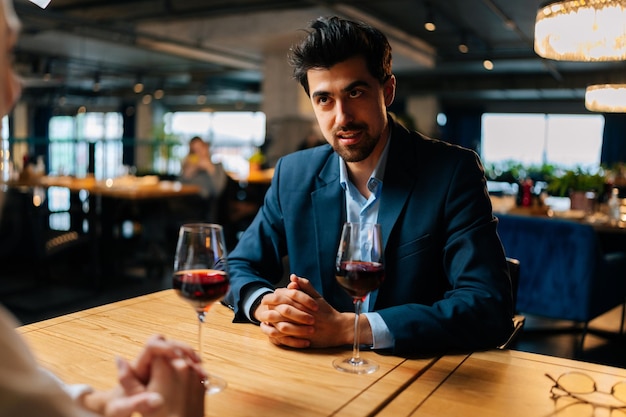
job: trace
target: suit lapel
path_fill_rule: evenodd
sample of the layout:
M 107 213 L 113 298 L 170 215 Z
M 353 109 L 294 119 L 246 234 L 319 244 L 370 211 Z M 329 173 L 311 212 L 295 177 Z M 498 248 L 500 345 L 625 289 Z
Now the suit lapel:
M 338 156 L 333 153 L 320 173 L 318 180 L 318 186 L 311 195 L 314 212 L 314 219 L 317 243 L 314 247 L 320 251 L 316 254 L 320 267 L 322 294 L 325 299 L 342 311 L 349 311 L 353 308 L 351 299 L 339 285 L 334 278 L 334 265 L 341 228 L 345 219 L 345 204 L 343 190 L 339 184 L 339 165 Z
M 324 237 L 328 237 L 328 229 L 335 226 L 338 226 L 336 234 L 331 234 L 338 236 L 340 228 L 345 217 L 345 208 L 343 191 L 339 183 L 339 163 L 337 154 L 332 153 L 330 157 L 318 176 L 318 185 L 311 195 L 313 205 L 315 214 L 315 223 L 317 234 L 321 239 L 321 243 L 325 241 Z
M 383 188 L 381 196 L 381 203 L 378 217 L 378 221 L 381 225 L 383 236 L 383 244 L 385 248 L 387 247 L 388 239 L 413 188 L 415 183 L 416 173 L 416 169 L 415 165 L 417 160 L 415 153 L 415 146 L 411 146 L 410 142 L 415 140 L 408 133 L 404 128 L 395 124 L 393 130 L 383 183 Z
M 383 237 L 383 245 L 386 250 L 391 232 L 396 224 L 405 205 L 414 187 L 417 172 L 416 165 L 417 157 L 415 144 L 411 144 L 417 140 L 411 136 L 406 129 L 394 123 L 387 162 L 383 182 L 383 187 L 378 217 L 378 221 L 381 225 Z M 370 311 L 375 305 L 379 291 L 373 291 L 370 297 Z

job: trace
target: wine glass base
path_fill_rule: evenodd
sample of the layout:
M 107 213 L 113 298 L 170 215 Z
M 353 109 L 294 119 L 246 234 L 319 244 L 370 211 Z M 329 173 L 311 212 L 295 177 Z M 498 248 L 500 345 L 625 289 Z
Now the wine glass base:
M 337 359 L 333 361 L 333 366 L 338 370 L 344 372 L 356 374 L 367 374 L 372 373 L 379 369 L 379 365 L 375 362 L 366 360 L 362 358 L 355 360 L 351 357 L 349 358 Z
M 216 394 L 224 390 L 227 386 L 227 382 L 223 378 L 216 376 L 212 375 L 208 375 L 208 377 L 203 382 L 205 386 L 207 395 L 211 395 Z

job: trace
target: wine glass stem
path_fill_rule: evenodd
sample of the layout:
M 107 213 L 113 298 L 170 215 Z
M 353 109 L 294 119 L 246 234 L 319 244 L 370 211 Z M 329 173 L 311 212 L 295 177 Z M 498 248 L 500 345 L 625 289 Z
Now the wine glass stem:
M 359 317 L 361 313 L 362 303 L 362 299 L 358 298 L 354 300 L 355 310 L 355 314 L 354 333 L 353 352 L 351 361 L 355 364 L 361 362 L 360 356 L 360 352 L 359 348 L 360 342 L 360 334 Z
M 205 314 L 207 314 L 203 311 L 197 312 L 198 316 L 198 353 L 201 360 L 203 360 L 202 354 L 203 354 L 202 332 L 203 324 L 205 320 Z

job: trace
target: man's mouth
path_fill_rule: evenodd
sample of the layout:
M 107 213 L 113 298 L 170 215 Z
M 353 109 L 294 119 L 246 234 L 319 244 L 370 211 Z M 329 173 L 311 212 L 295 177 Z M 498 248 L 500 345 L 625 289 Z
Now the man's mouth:
M 358 142 L 362 136 L 362 130 L 358 129 L 352 130 L 345 130 L 337 132 L 336 136 L 338 140 L 345 144 L 350 144 Z

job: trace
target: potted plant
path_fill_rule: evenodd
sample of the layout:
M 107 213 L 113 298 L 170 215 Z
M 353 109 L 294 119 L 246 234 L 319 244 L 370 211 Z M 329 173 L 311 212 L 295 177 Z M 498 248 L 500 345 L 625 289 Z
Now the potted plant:
M 585 192 L 591 191 L 600 192 L 603 190 L 605 182 L 605 177 L 602 172 L 592 173 L 581 168 L 577 168 L 573 170 L 565 170 L 562 175 L 555 175 L 549 183 L 547 189 L 550 194 L 556 196 L 569 196 L 570 193 L 578 191 Z
M 562 175 L 557 175 L 552 178 L 548 185 L 547 190 L 552 196 L 569 197 L 571 201 L 571 209 L 589 210 L 590 200 L 586 193 L 592 192 L 596 195 L 604 191 L 606 179 L 603 172 L 592 173 L 579 167 L 575 169 L 565 170 Z

